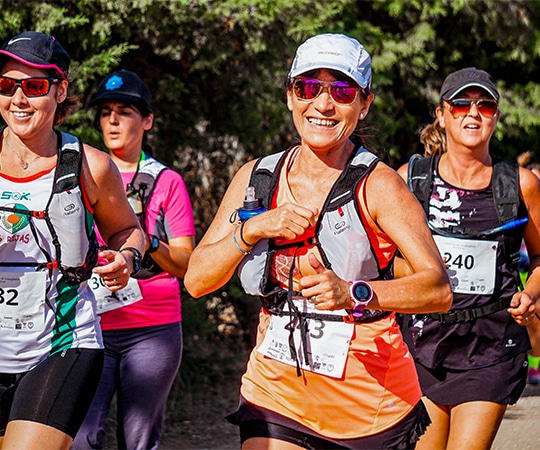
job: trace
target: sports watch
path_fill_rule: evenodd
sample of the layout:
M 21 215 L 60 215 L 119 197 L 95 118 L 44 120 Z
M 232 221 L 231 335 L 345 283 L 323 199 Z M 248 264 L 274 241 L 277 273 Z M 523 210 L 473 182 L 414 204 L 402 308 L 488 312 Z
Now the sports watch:
M 150 245 L 149 249 L 147 251 L 148 255 L 149 254 L 153 253 L 158 250 L 160 243 L 160 241 L 158 237 L 154 235 L 149 235 Z
M 354 281 L 350 287 L 350 295 L 355 304 L 353 311 L 360 311 L 364 310 L 373 297 L 373 291 L 371 287 L 367 282 L 363 281 Z
M 126 251 L 130 251 L 133 255 L 133 270 L 130 276 L 134 275 L 135 274 L 140 270 L 141 266 L 142 255 L 141 254 L 139 250 L 133 247 L 124 247 L 119 250 L 120 253 Z

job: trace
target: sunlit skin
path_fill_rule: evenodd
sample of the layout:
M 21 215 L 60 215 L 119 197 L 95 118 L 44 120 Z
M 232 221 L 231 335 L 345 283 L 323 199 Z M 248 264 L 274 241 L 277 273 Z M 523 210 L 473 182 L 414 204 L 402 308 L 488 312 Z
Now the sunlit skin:
M 107 101 L 103 103 L 100 113 L 100 125 L 102 130 L 104 143 L 118 167 L 123 170 L 126 163 L 136 163 L 139 161 L 144 133 L 152 128 L 154 117 L 153 113 L 143 117 L 139 111 L 133 106 L 128 104 L 116 101 Z
M 332 158 L 341 157 L 351 153 L 342 151 L 351 145 L 349 138 L 355 129 L 361 114 L 366 117 L 374 97 L 372 93 L 365 99 L 358 93 L 356 99 L 350 104 L 342 104 L 334 102 L 327 87 L 321 92 L 315 99 L 307 101 L 298 99 L 291 90 L 287 91 L 287 105 L 292 114 L 294 124 L 304 146 L 308 147 L 319 156 L 331 161 Z M 314 75 L 317 80 L 331 82 L 337 80 L 328 69 L 321 69 Z M 328 121 L 321 124 L 315 121 Z M 333 162 L 329 166 L 336 166 Z
M 489 150 L 489 142 L 497 126 L 499 117 L 499 113 L 492 117 L 487 117 L 479 113 L 477 105 L 473 103 L 469 112 L 462 117 L 454 118 L 449 109 L 449 103 L 445 101 L 442 107 L 437 108 L 436 113 L 439 119 L 441 126 L 446 129 L 447 145 L 455 152 L 467 154 L 471 152 L 482 154 L 488 163 L 490 161 Z M 494 100 L 484 90 L 478 87 L 471 87 L 460 92 L 456 98 L 461 98 L 475 100 L 483 99 L 490 100 Z
M 17 136 L 20 140 L 25 142 L 26 147 L 36 149 L 43 147 L 43 142 L 48 143 L 43 134 L 51 135 L 54 116 L 57 106 L 66 98 L 68 82 L 63 80 L 58 84 L 52 85 L 48 95 L 28 98 L 24 94 L 19 86 L 11 97 L 0 95 L 0 112 L 11 133 Z M 1 75 L 12 78 L 19 79 L 38 77 L 49 77 L 50 75 L 40 69 L 27 66 L 14 60 L 9 60 L 4 65 Z M 30 160 L 34 155 L 26 155 L 21 152 L 21 156 L 26 160 Z

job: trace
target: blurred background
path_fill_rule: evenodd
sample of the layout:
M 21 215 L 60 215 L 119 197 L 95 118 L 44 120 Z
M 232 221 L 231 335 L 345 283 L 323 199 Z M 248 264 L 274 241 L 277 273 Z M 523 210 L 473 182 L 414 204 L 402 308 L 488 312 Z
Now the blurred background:
M 60 126 L 90 144 L 103 149 L 100 136 L 92 127 L 94 111 L 88 106 L 100 80 L 108 72 L 122 68 L 137 72 L 150 88 L 156 118 L 150 141 L 156 157 L 183 175 L 191 195 L 199 239 L 210 222 L 228 184 L 239 166 L 250 159 L 284 149 L 295 141 L 295 132 L 286 107 L 283 83 L 297 46 L 308 37 L 323 32 L 344 33 L 361 41 L 372 56 L 375 100 L 365 125 L 370 143 L 387 164 L 397 169 L 411 154 L 422 151 L 417 130 L 432 120 L 440 85 L 448 73 L 471 65 L 492 73 L 501 94 L 501 119 L 492 143 L 492 154 L 515 161 L 522 152 L 531 151 L 533 163 L 539 159 L 537 148 L 540 138 L 540 1 L 471 0 L 129 0 L 0 0 L 0 42 L 28 29 L 55 35 L 71 56 L 70 93 L 80 95 L 80 109 Z M 199 391 L 210 403 L 227 378 L 237 384 L 253 339 L 259 305 L 255 299 L 244 296 L 235 278 L 225 288 L 197 301 L 183 291 L 185 350 L 181 370 L 170 401 L 180 421 Z

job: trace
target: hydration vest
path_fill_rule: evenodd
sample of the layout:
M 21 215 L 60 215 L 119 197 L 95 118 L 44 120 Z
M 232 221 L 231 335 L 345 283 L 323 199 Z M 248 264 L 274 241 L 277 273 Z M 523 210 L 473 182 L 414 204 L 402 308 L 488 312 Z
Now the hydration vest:
M 519 252 L 522 240 L 523 232 L 527 219 L 527 211 L 519 195 L 519 166 L 511 162 L 493 157 L 493 169 L 492 182 L 493 198 L 498 217 L 500 230 L 488 237 L 492 239 L 496 237 L 502 247 L 502 254 L 511 268 L 518 287 L 522 285 L 517 269 L 517 263 L 520 257 Z M 408 185 L 422 206 L 429 221 L 429 202 L 431 194 L 433 174 L 441 155 L 426 157 L 416 154 L 410 158 L 408 166 Z M 428 314 L 428 316 L 445 323 L 467 322 L 499 310 L 509 307 L 508 301 L 499 301 L 483 307 L 452 311 L 445 313 Z M 476 231 L 454 226 L 447 229 L 454 237 L 478 239 L 489 238 Z M 445 234 L 444 232 L 432 228 L 433 233 Z M 515 226 L 506 227 L 513 223 L 519 223 Z
M 167 167 L 155 159 L 145 154 L 146 158 L 139 162 L 137 171 L 132 181 L 128 186 L 128 191 L 132 190 L 133 194 L 138 195 L 141 202 L 142 207 L 140 212 L 135 211 L 143 230 L 147 233 L 146 220 L 146 209 L 154 191 L 155 186 L 160 176 Z M 143 258 L 140 271 L 132 277 L 134 278 L 141 279 L 146 279 L 163 272 L 163 270 L 153 259 L 148 253 Z M 163 212 L 160 212 L 155 224 L 154 235 L 164 242 L 168 242 L 168 237 L 165 229 Z
M 284 304 L 289 302 L 291 296 L 301 294 L 292 292 L 292 288 L 287 291 L 271 282 L 270 271 L 273 255 L 277 249 L 284 246 L 297 247 L 316 244 L 324 265 L 345 280 L 368 280 L 393 278 L 393 258 L 386 267 L 380 267 L 379 261 L 360 217 L 360 207 L 357 200 L 357 189 L 359 184 L 375 167 L 380 159 L 362 147 L 357 147 L 347 165 L 329 193 L 321 210 L 313 238 L 307 242 L 296 242 L 279 246 L 273 239 L 261 239 L 241 262 L 238 269 L 239 276 L 246 293 L 260 296 L 264 308 L 271 314 L 283 315 Z M 264 193 L 262 200 L 263 206 L 270 210 L 273 197 L 278 186 L 281 170 L 289 152 L 294 148 L 264 157 L 258 160 L 251 175 L 250 186 L 255 186 L 255 193 Z M 343 316 L 316 314 L 320 320 L 358 321 L 371 321 L 390 314 L 386 311 L 366 310 L 362 318 L 354 318 Z M 297 312 L 301 315 L 306 313 Z
M 0 267 L 35 267 L 35 270 L 48 270 L 51 277 L 53 269 L 59 269 L 66 283 L 72 285 L 78 284 L 90 278 L 98 258 L 98 244 L 92 221 L 87 216 L 87 212 L 81 188 L 80 176 L 81 172 L 83 147 L 78 138 L 70 134 L 62 132 L 56 132 L 59 138 L 58 161 L 54 176 L 53 188 L 48 202 L 44 210 L 38 211 L 6 206 L 0 206 L 0 210 L 28 218 L 29 227 L 37 245 L 44 256 L 45 261 L 39 262 L 18 262 L 0 261 Z M 37 234 L 36 221 L 44 220 L 51 235 L 54 250 L 54 254 L 50 254 L 40 243 L 41 237 Z

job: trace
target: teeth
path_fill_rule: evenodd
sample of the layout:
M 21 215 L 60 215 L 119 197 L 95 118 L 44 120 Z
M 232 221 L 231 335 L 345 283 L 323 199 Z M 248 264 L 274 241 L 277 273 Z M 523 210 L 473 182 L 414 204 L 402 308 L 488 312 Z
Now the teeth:
M 325 119 L 320 119 L 310 118 L 308 119 L 309 123 L 321 126 L 326 126 L 331 127 L 336 125 L 337 123 L 336 121 Z
M 25 117 L 30 116 L 30 113 L 18 112 L 14 112 L 13 114 L 17 117 Z

